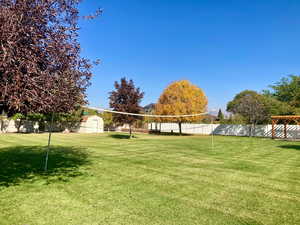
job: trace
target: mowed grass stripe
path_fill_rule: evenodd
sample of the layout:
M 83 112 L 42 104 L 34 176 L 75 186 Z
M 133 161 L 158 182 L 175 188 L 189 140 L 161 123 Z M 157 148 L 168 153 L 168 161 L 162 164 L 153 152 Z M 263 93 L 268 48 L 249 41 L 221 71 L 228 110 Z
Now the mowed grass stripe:
M 256 138 L 222 137 L 215 137 L 215 148 L 211 149 L 211 138 L 203 136 L 185 136 L 181 137 L 171 136 L 139 135 L 130 141 L 120 134 L 112 133 L 99 135 L 61 134 L 54 133 L 53 138 L 53 149 L 49 158 L 54 170 L 47 176 L 36 174 L 36 167 L 29 177 L 20 177 L 16 182 L 0 187 L 0 224 L 299 224 L 300 197 L 299 170 L 299 143 Z M 17 168 L 12 172 L 22 172 L 20 148 L 16 150 L 16 146 L 23 145 L 26 150 L 30 152 L 30 146 L 40 146 L 39 149 L 32 147 L 33 151 L 44 152 L 48 134 L 30 135 L 0 135 L 0 160 L 3 164 L 1 168 L 10 167 L 13 163 Z M 11 163 L 1 160 L 1 155 L 6 156 L 10 150 L 18 157 L 10 156 Z M 34 166 L 40 165 L 42 155 L 36 155 L 32 152 L 33 159 L 40 162 L 33 162 Z M 77 159 L 71 157 L 86 157 L 82 163 L 76 165 Z M 7 174 L 0 171 L 0 177 Z M 75 156 L 75 151 L 81 154 Z M 60 154 L 65 158 L 59 159 Z M 28 167 L 24 172 L 28 173 Z

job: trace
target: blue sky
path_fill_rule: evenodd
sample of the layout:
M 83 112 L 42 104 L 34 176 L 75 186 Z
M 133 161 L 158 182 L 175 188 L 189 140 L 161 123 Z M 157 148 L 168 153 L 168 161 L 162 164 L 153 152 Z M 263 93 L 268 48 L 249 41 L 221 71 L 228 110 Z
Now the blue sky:
M 98 7 L 103 8 L 103 14 L 94 21 L 81 21 L 80 40 L 83 49 L 82 55 L 91 59 L 101 59 L 101 64 L 93 69 L 94 76 L 92 80 L 92 85 L 88 90 L 88 100 L 92 106 L 108 107 L 108 92 L 112 90 L 114 81 L 124 77 L 130 78 L 146 93 L 142 105 L 157 101 L 164 88 L 174 80 L 187 79 L 204 90 L 209 100 L 209 109 L 226 108 L 226 103 L 242 90 L 249 89 L 260 91 L 288 74 L 297 74 L 300 69 L 299 55 L 300 51 L 300 0 L 283 0 L 279 1 L 257 0 L 220 1 L 206 0 L 86 0 L 79 6 L 82 16 L 91 13 Z

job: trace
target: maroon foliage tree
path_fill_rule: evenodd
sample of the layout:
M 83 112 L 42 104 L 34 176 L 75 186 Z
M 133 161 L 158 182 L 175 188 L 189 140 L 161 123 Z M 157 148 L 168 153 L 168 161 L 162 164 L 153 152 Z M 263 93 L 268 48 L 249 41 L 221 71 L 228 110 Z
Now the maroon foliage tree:
M 127 81 L 126 78 L 122 78 L 120 84 L 116 81 L 114 85 L 115 87 L 115 91 L 110 92 L 110 96 L 109 98 L 110 102 L 110 106 L 113 110 L 123 112 L 135 113 L 139 113 L 142 109 L 139 105 L 145 93 L 140 91 L 140 88 L 136 88 L 133 81 L 131 80 Z M 139 119 L 138 117 L 134 116 L 119 114 L 114 114 L 113 117 L 113 121 L 118 124 L 129 124 L 129 127 L 130 139 L 132 135 L 132 125 L 135 121 Z
M 89 83 L 91 75 L 90 68 L 91 66 L 88 60 L 80 57 L 80 46 L 77 40 L 78 34 L 78 14 L 77 5 L 80 0 L 44 0 L 40 1 L 32 0 L 0 0 L 0 99 L 3 108 L 9 114 L 13 114 L 17 112 L 24 114 L 32 112 L 38 113 L 61 112 L 67 112 L 73 109 L 77 105 L 81 105 L 85 103 L 85 91 Z
M 91 73 L 90 71 L 91 65 L 88 60 L 80 56 L 80 46 L 78 42 L 78 13 L 77 6 L 81 0 L 0 0 L 0 102 L 2 109 L 9 115 L 17 113 L 21 113 L 25 115 L 29 113 L 43 113 L 47 114 L 51 113 L 66 112 L 73 110 L 76 106 L 85 104 L 85 90 L 90 83 Z M 50 145 L 51 133 L 50 131 L 48 146 Z

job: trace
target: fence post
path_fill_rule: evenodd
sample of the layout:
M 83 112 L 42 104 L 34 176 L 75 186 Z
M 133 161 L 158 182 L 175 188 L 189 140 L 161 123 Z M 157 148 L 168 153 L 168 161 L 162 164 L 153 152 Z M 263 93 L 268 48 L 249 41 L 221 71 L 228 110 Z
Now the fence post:
M 272 120 L 272 139 L 275 139 L 275 122 L 276 121 Z
M 287 123 L 285 121 L 284 126 L 284 138 L 287 139 Z

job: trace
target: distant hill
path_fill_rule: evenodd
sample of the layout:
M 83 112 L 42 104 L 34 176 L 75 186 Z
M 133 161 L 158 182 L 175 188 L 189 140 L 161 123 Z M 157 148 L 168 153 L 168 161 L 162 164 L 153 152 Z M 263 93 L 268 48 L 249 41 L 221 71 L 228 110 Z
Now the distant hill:
M 143 111 L 146 113 L 150 113 L 154 111 L 155 107 L 155 104 L 153 103 L 151 103 L 143 107 Z

